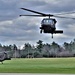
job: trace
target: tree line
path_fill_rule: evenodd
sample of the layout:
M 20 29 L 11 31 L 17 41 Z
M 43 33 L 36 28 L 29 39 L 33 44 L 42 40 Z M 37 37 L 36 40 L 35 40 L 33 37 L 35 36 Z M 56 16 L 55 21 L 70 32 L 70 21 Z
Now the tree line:
M 44 58 L 55 57 L 74 57 L 75 55 L 75 39 L 69 43 L 65 42 L 64 42 L 62 46 L 57 43 L 53 41 L 51 44 L 47 43 L 43 43 L 43 42 L 44 41 L 40 40 L 36 42 L 36 46 L 32 45 L 29 43 L 25 43 L 23 48 L 22 49 L 18 49 L 18 46 L 17 48 L 16 44 L 6 46 L 1 44 L 0 45 L 0 52 L 4 51 L 7 52 L 10 57 L 15 58 L 41 58 L 46 57 Z

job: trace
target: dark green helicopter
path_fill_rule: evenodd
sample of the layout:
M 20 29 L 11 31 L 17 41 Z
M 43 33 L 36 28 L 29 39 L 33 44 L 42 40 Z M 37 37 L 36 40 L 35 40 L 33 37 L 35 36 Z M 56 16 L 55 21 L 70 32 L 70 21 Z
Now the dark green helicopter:
M 43 33 L 41 32 L 46 33 L 51 33 L 52 34 L 52 38 L 53 38 L 53 34 L 61 33 L 59 34 L 63 33 L 63 30 L 56 30 L 56 23 L 57 23 L 56 19 L 55 19 L 51 17 L 64 18 L 71 19 L 75 19 L 75 18 L 68 17 L 64 17 L 60 15 L 66 14 L 70 14 L 75 13 L 75 12 L 70 12 L 57 14 L 56 15 L 48 14 L 43 13 L 32 10 L 24 8 L 21 8 L 21 9 L 31 12 L 38 14 L 39 15 L 19 15 L 22 16 L 28 16 L 41 17 L 47 17 L 49 18 L 44 18 L 41 22 L 40 33 Z
M 5 52 L 0 52 L 0 61 L 3 65 L 3 61 L 7 60 L 11 60 L 11 58 L 12 57 L 8 56 L 7 52 L 3 51 Z

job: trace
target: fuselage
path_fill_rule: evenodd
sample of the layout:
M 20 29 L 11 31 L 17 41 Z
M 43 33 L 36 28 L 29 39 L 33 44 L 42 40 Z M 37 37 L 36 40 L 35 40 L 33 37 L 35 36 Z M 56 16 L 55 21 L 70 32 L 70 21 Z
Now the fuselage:
M 56 25 L 56 20 L 54 19 L 48 18 L 46 18 L 42 20 L 40 29 L 43 30 L 44 33 L 52 33 L 56 30 L 55 23 Z

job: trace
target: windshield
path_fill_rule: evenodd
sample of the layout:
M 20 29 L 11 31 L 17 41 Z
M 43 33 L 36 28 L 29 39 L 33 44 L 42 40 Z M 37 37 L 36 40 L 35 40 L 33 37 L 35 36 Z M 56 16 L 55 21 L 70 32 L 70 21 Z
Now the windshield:
M 54 21 L 51 19 L 44 19 L 43 21 L 42 19 L 42 24 L 48 24 L 46 25 L 50 24 L 48 25 L 54 25 Z

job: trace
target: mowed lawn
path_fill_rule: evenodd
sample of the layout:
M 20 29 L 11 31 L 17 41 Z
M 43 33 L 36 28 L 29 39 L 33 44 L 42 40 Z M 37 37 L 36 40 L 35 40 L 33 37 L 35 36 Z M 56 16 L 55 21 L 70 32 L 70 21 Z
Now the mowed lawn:
M 19 58 L 17 59 L 6 60 L 5 59 L 4 64 L 1 64 L 0 62 L 0 73 L 58 73 L 63 74 L 61 73 L 65 74 L 63 73 L 68 74 L 75 74 L 75 58 L 28 58 L 30 59 L 25 58 L 23 59 Z

